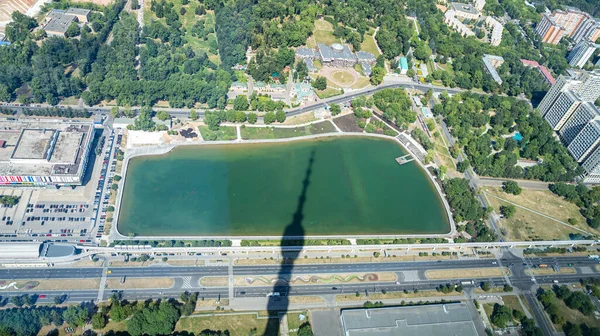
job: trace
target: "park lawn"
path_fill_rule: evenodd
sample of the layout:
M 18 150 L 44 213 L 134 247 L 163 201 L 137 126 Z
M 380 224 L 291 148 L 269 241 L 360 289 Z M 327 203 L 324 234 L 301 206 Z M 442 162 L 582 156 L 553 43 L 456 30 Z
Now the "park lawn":
M 515 207 L 515 214 L 511 219 L 501 218 L 500 223 L 507 236 L 508 240 L 565 240 L 569 238 L 569 234 L 580 232 L 559 223 L 519 207 Z M 493 197 L 488 196 L 487 198 L 494 209 L 499 210 L 501 205 L 508 205 L 510 204 Z M 486 192 L 491 187 L 484 187 Z
M 456 172 L 455 162 L 452 157 L 443 139 L 442 138 L 443 136 L 439 130 L 436 125 L 435 131 L 432 131 L 433 137 L 434 146 L 435 154 L 438 159 L 442 165 L 446 166 L 449 170 L 449 172 Z
M 306 311 L 299 313 L 289 313 L 287 314 L 288 326 L 288 330 L 290 330 L 290 335 L 292 336 L 297 335 L 297 334 L 296 330 L 303 324 L 309 321 L 308 319 L 308 315 Z M 305 317 L 303 321 L 300 321 L 299 315 L 304 315 Z
M 502 300 L 503 300 L 505 306 L 506 306 L 512 310 L 515 309 L 522 312 L 523 313 L 525 313 L 522 306 L 521 305 L 518 300 L 517 296 L 502 296 Z
M 581 313 L 580 311 L 567 307 L 563 300 L 556 298 L 553 299 L 557 306 L 559 314 L 565 317 L 566 321 L 576 324 L 584 323 L 588 326 L 594 328 L 600 328 L 600 321 L 593 316 L 587 316 Z M 562 325 L 553 324 L 557 331 L 562 331 Z
M 242 139 L 246 140 L 249 139 L 251 140 L 256 139 L 274 139 L 274 133 L 272 127 L 251 127 L 247 126 L 240 129 Z
M 600 230 L 592 228 L 586 224 L 586 220 L 581 214 L 577 205 L 569 202 L 548 190 L 536 190 L 523 188 L 519 195 L 514 195 L 503 192 L 501 188 L 485 187 L 487 193 L 505 200 L 522 206 L 541 213 L 561 221 L 567 223 L 569 218 L 573 218 L 577 220 L 576 227 L 596 234 L 600 234 Z
M 361 44 L 361 50 L 364 51 L 369 52 L 376 56 L 376 57 L 380 55 L 376 42 L 372 35 L 367 35 L 365 34 L 363 42 Z
M 221 126 L 218 131 L 212 131 L 208 129 L 208 126 L 197 126 L 202 136 L 205 141 L 226 140 L 233 140 L 237 139 L 236 127 L 226 126 Z M 209 140 L 212 136 L 213 140 Z
M 290 138 L 318 134 L 336 132 L 335 127 L 328 121 L 324 121 L 304 126 L 289 128 L 291 127 L 249 127 L 241 128 L 241 135 L 243 139 L 273 139 Z
M 342 90 L 340 89 L 329 87 L 324 90 L 314 90 L 317 95 L 320 99 L 324 99 L 328 98 L 342 94 Z
M 360 76 L 357 80 L 351 87 L 353 89 L 360 89 L 365 87 L 371 84 L 370 81 L 369 77 Z
M 194 316 L 182 318 L 178 321 L 175 330 L 187 332 L 191 334 L 199 334 L 204 330 L 208 329 L 213 330 L 229 331 L 231 335 L 264 335 L 268 323 L 273 323 L 277 326 L 279 320 L 270 318 L 259 318 L 253 313 L 249 314 L 238 314 L 232 315 L 228 314 L 209 316 Z M 271 330 L 277 330 L 280 328 L 271 328 Z M 255 328 L 256 332 L 252 333 Z M 271 336 L 277 336 L 275 334 Z

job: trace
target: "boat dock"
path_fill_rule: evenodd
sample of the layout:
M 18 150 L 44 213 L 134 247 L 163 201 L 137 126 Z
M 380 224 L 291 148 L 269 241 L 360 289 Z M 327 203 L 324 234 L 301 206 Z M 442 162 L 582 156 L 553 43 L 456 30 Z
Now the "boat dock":
M 414 160 L 414 157 L 410 154 L 405 155 L 400 157 L 398 157 L 394 160 L 399 164 L 402 165 L 406 163 L 410 162 Z

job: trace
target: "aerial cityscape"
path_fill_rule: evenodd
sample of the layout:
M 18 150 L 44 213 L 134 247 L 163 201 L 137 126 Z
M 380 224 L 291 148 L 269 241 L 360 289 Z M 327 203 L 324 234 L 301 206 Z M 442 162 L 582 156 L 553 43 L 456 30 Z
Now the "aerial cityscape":
M 268 336 L 455 335 L 600 336 L 600 2 L 596 0 L 351 0 L 0 0 L 0 336 L 59 335 L 264 335 Z

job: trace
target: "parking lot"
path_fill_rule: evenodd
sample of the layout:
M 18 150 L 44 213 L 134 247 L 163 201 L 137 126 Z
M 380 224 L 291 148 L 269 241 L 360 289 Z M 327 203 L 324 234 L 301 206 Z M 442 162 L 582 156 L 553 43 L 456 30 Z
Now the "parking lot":
M 113 134 L 111 130 L 105 130 L 104 134 L 105 138 L 101 151 L 89 169 L 93 169 L 91 178 L 85 186 L 79 186 L 75 188 L 64 187 L 60 188 L 51 187 L 47 188 L 0 188 L 0 195 L 8 195 L 21 197 L 18 204 L 14 206 L 0 205 L 0 238 L 43 240 L 56 240 L 86 242 L 90 242 L 93 237 L 99 238 L 103 234 L 107 208 L 116 167 L 116 160 L 117 152 L 112 150 L 113 140 L 121 141 L 122 135 Z
M 111 193 L 112 193 L 111 187 L 115 174 L 117 161 L 116 159 L 122 138 L 120 131 L 116 134 L 113 132 L 107 137 L 105 146 L 103 150 L 102 165 L 93 202 L 94 208 L 100 208 L 100 213 L 98 219 L 97 231 L 95 233 L 95 238 L 101 238 L 104 232 L 107 216 L 107 210 Z

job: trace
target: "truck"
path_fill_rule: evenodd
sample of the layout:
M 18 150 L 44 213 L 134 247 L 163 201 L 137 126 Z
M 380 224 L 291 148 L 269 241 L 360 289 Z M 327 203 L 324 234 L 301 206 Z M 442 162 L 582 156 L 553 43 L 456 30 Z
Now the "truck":
M 589 255 L 588 258 L 593 260 L 598 261 L 600 258 L 600 256 L 598 255 Z
M 476 283 L 472 280 L 470 281 L 461 281 L 461 285 L 465 286 L 466 285 L 473 285 Z

